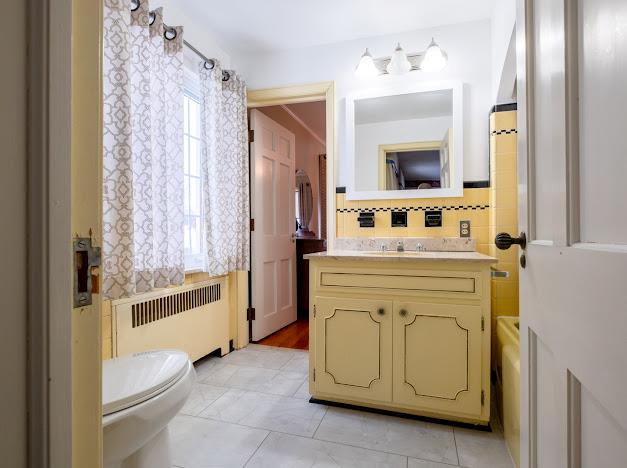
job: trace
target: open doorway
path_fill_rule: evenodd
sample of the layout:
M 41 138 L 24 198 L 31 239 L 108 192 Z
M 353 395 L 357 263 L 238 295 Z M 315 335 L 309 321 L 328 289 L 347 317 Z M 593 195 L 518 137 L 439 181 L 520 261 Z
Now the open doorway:
M 253 222 L 250 285 L 251 309 L 255 311 L 250 324 L 251 341 L 266 345 L 308 350 L 309 334 L 309 289 L 308 262 L 302 255 L 326 250 L 327 226 L 327 137 L 326 122 L 327 108 L 325 100 L 259 106 L 250 110 L 249 119 L 251 134 L 251 205 Z

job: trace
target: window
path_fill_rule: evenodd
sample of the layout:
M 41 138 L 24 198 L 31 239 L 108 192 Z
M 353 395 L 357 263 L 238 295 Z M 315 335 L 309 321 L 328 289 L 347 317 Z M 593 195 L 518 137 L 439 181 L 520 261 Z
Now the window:
M 202 237 L 203 223 L 201 206 L 202 202 L 202 186 L 200 156 L 200 105 L 198 96 L 190 90 L 186 89 L 184 96 L 184 217 L 184 240 L 185 266 L 186 270 L 195 270 L 203 268 L 203 244 Z

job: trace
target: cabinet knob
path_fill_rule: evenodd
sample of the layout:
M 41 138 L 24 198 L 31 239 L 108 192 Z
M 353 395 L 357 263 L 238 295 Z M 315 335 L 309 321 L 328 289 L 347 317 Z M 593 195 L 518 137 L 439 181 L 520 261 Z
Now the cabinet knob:
M 378 311 L 378 315 L 382 315 L 381 316 L 385 315 L 385 309 L 383 308 L 379 308 Z
M 401 309 L 399 312 L 400 316 L 404 317 L 407 316 L 407 310 L 405 309 Z

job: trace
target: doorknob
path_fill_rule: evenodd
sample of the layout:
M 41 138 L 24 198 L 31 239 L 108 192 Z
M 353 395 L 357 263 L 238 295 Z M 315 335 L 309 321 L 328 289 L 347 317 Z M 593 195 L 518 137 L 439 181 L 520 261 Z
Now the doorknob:
M 516 238 L 507 233 L 500 233 L 496 235 L 495 240 L 496 247 L 502 250 L 506 250 L 510 248 L 514 244 L 519 244 L 523 250 L 526 246 L 526 236 L 524 232 L 521 232 L 518 238 Z
M 401 309 L 399 312 L 400 316 L 404 317 L 407 316 L 407 310 L 405 309 Z

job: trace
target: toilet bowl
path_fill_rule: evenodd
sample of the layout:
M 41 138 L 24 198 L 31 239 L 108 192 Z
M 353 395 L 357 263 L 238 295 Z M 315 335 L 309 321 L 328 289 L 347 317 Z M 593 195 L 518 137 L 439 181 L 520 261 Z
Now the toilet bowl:
M 186 353 L 176 350 L 155 350 L 103 361 L 103 452 L 105 468 L 171 468 L 172 464 L 168 430 L 167 425 L 183 406 L 191 391 L 196 377 L 194 368 Z

